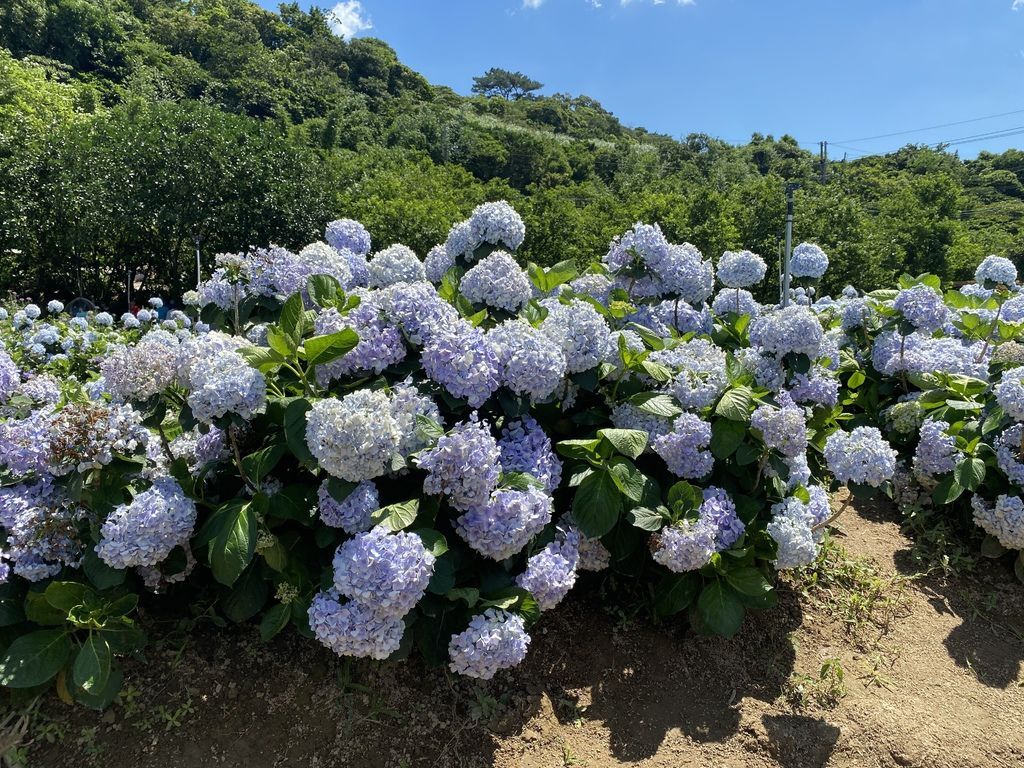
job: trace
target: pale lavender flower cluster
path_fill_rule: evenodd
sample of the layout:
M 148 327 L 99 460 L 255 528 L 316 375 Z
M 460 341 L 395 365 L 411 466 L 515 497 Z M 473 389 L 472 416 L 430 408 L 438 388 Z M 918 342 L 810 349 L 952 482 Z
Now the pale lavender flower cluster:
M 499 444 L 501 469 L 506 472 L 525 472 L 537 479 L 549 493 L 553 493 L 560 484 L 562 468 L 561 462 L 553 451 L 551 440 L 532 416 L 526 415 L 519 420 L 509 421 L 502 430 Z
M 542 550 L 528 559 L 526 570 L 516 578 L 516 583 L 533 595 L 542 611 L 550 610 L 559 604 L 575 583 L 577 576 L 578 554 L 578 535 L 570 531 L 561 539 L 550 543 Z
M 340 528 L 351 534 L 366 532 L 372 528 L 371 514 L 380 507 L 377 487 L 373 481 L 367 480 L 358 483 L 342 501 L 338 501 L 329 491 L 330 481 L 324 480 L 318 488 L 318 510 L 320 518 L 326 525 L 336 528 Z
M 422 350 L 421 359 L 424 370 L 431 379 L 440 384 L 454 397 L 465 399 L 472 408 L 480 407 L 501 385 L 501 363 L 499 352 L 481 330 L 464 321 L 459 321 L 450 328 L 440 329 L 433 334 Z
M 755 318 L 761 313 L 761 305 L 756 301 L 751 293 L 744 289 L 727 289 L 719 290 L 712 302 L 711 309 L 716 316 L 724 316 L 730 313 L 734 313 L 738 315 L 748 315 Z
M 511 255 L 504 251 L 495 251 L 477 263 L 465 273 L 459 285 L 460 292 L 471 302 L 513 313 L 517 312 L 531 299 L 533 287 L 527 275 Z
M 366 256 L 371 250 L 371 238 L 369 233 L 361 223 L 352 219 L 340 219 L 327 223 L 325 230 L 325 239 L 329 245 L 338 250 L 348 250 L 359 256 Z
M 350 601 L 342 604 L 336 591 L 319 592 L 313 599 L 308 610 L 310 628 L 319 642 L 340 656 L 367 657 L 383 661 L 399 649 L 405 628 L 402 618 L 391 616 L 377 611 L 372 607 L 356 601 Z
M 21 378 L 20 371 L 6 350 L 0 349 L 0 402 L 6 402 L 15 392 L 18 388 L 21 382 Z
M 875 487 L 892 478 L 895 471 L 897 454 L 885 440 L 877 428 L 873 427 L 861 426 L 848 433 L 841 430 L 830 435 L 826 441 L 824 453 L 829 468 L 839 483 L 853 483 L 869 485 Z
M 501 470 L 500 449 L 486 424 L 478 421 L 474 413 L 471 419 L 458 425 L 450 432 L 440 438 L 434 447 L 422 453 L 419 458 L 419 467 L 429 472 L 423 484 L 424 492 L 430 494 L 444 494 L 454 508 L 465 512 L 487 504 L 498 482 Z
M 405 245 L 395 244 L 373 255 L 369 262 L 369 281 L 371 287 L 382 288 L 401 282 L 410 283 L 427 280 L 423 264 L 413 251 Z
M 496 561 L 501 561 L 517 553 L 552 520 L 552 498 L 541 489 L 531 487 L 524 490 L 496 489 L 486 503 L 473 507 L 459 517 L 456 523 L 456 531 L 477 552 Z
M 772 518 L 766 527 L 766 531 L 777 544 L 775 567 L 782 570 L 805 566 L 814 562 L 818 555 L 818 548 L 812 528 L 817 522 L 808 505 L 798 498 L 790 497 L 771 507 Z
M 173 456 L 185 460 L 191 473 L 195 474 L 208 464 L 225 458 L 229 455 L 227 446 L 226 433 L 222 430 L 215 426 L 211 426 L 205 433 L 196 428 L 188 432 L 184 432 L 170 442 L 169 446 Z
M 821 323 L 813 312 L 805 307 L 794 305 L 757 317 L 750 323 L 750 339 L 751 345 L 759 348 L 764 352 L 775 355 L 780 358 L 788 354 L 803 354 L 813 359 L 818 357 L 824 335 Z
M 50 440 L 49 410 L 36 410 L 23 419 L 10 419 L 0 424 L 0 463 L 8 468 L 13 475 L 20 476 L 31 474 L 42 474 L 47 470 L 50 459 Z
M 528 396 L 535 402 L 543 401 L 553 395 L 562 383 L 567 371 L 567 359 L 561 345 L 542 331 L 519 319 L 511 319 L 488 332 L 487 338 L 499 357 L 499 367 L 502 372 L 502 383 L 517 394 Z
M 475 208 L 467 222 L 476 248 L 479 244 L 488 243 L 496 246 L 503 245 L 512 251 L 518 249 L 525 239 L 525 225 L 521 217 L 507 201 L 500 201 L 483 203 Z
M 996 440 L 994 445 L 998 465 L 1010 481 L 1020 487 L 1024 487 L 1024 462 L 1022 462 L 1022 451 L 1024 451 L 1024 425 L 1018 423 L 1013 425 L 1004 431 Z
M 948 319 L 949 311 L 945 304 L 942 296 L 928 285 L 918 284 L 900 291 L 893 303 L 893 307 L 908 321 L 917 329 L 926 333 L 930 333 L 942 327 Z
M 790 263 L 791 275 L 798 278 L 820 279 L 828 269 L 829 259 L 823 250 L 814 243 L 801 243 L 792 251 Z
M 710 486 L 703 491 L 703 501 L 698 511 L 701 520 L 706 522 L 715 533 L 715 551 L 723 551 L 729 548 L 738 540 L 745 530 L 745 526 L 742 520 L 738 517 L 735 503 L 726 491 L 716 486 Z
M 696 520 L 685 518 L 674 524 L 663 528 L 654 538 L 653 559 L 673 572 L 680 573 L 696 570 L 707 564 L 716 550 L 716 542 L 717 532 L 711 523 L 710 518 L 701 517 Z
M 455 262 L 454 256 L 446 249 L 444 245 L 436 245 L 429 251 L 424 260 L 424 267 L 427 280 L 436 285 L 441 283 L 445 275 Z
M 350 482 L 359 482 L 377 477 L 388 472 L 401 443 L 402 435 L 391 409 L 391 400 L 384 391 L 361 389 L 350 393 L 341 399 L 329 398 L 316 402 L 307 415 L 306 441 L 310 451 L 320 464 L 329 474 Z
M 177 375 L 179 360 L 179 342 L 175 336 L 163 330 L 156 329 L 147 332 L 134 346 L 114 345 L 100 362 L 99 369 L 107 390 L 115 400 L 124 401 L 135 399 L 143 400 L 164 391 L 174 380 Z
M 429 440 L 420 433 L 417 417 L 422 416 L 444 427 L 444 420 L 434 400 L 423 393 L 408 379 L 391 387 L 391 413 L 399 432 L 398 453 L 404 457 L 423 449 L 429 444 Z
M 1017 269 L 1013 262 L 1006 258 L 993 255 L 988 255 L 977 267 L 975 273 L 975 281 L 980 285 L 991 283 L 1013 286 L 1016 282 L 1017 276 Z
M 603 260 L 608 269 L 614 274 L 622 273 L 615 279 L 615 286 L 626 289 L 634 298 L 675 296 L 690 304 L 699 304 L 708 298 L 713 290 L 713 271 L 710 263 L 704 260 L 699 250 L 691 244 L 673 245 L 668 242 L 659 226 L 637 223 L 624 234 L 615 238 Z
M 558 299 L 545 299 L 542 303 L 549 313 L 541 325 L 541 330 L 560 345 L 566 357 L 568 373 L 575 373 L 585 371 L 595 367 L 606 358 L 612 347 L 611 331 L 606 321 L 590 303 L 579 299 L 573 299 L 569 304 L 562 304 Z
M 876 336 L 871 351 L 872 363 L 878 371 L 890 375 L 903 371 L 910 373 L 930 373 L 939 371 L 981 378 L 987 378 L 988 362 L 983 359 L 979 361 L 982 346 L 980 342 L 969 343 L 950 337 L 930 338 L 915 332 L 904 336 L 894 331 L 886 331 Z
M 376 297 L 363 289 L 357 289 L 354 293 L 360 296 L 360 303 L 343 315 L 334 308 L 330 308 L 318 315 L 314 322 L 315 333 L 319 335 L 335 333 L 347 329 L 354 330 L 359 338 L 356 346 L 340 358 L 316 367 L 317 380 L 322 386 L 345 376 L 380 372 L 404 359 L 407 352 L 400 330 L 387 322 L 382 315 Z
M 357 534 L 339 547 L 333 559 L 334 585 L 338 592 L 353 601 L 371 607 L 379 615 L 401 618 L 413 608 L 424 595 L 433 572 L 435 558 L 424 546 L 418 535 L 402 531 L 390 534 L 382 525 L 367 532 Z
M 950 472 L 956 467 L 959 457 L 955 438 L 945 432 L 947 425 L 943 422 L 932 419 L 927 419 L 922 424 L 919 431 L 919 438 L 915 451 L 913 462 L 913 467 L 915 474 L 929 478 Z
M 832 407 L 837 404 L 839 393 L 839 380 L 825 369 L 815 365 L 809 375 L 800 373 L 794 374 L 789 391 L 789 394 L 796 403 Z
M 266 402 L 266 382 L 262 373 L 248 364 L 246 360 L 234 352 L 222 352 L 214 356 L 193 360 L 191 370 L 191 390 L 187 401 L 197 419 L 207 424 L 232 412 L 246 420 L 264 410 Z
M 667 418 L 648 413 L 627 402 L 621 402 L 612 407 L 611 420 L 614 427 L 622 429 L 633 429 L 647 432 L 650 444 L 657 438 L 672 431 L 672 421 Z
M 994 505 L 990 506 L 981 496 L 975 495 L 971 500 L 974 522 L 989 534 L 995 537 L 1004 548 L 1016 550 L 1024 550 L 1024 501 L 1019 496 L 999 495 Z
M 0 522 L 6 533 L 6 558 L 13 562 L 13 570 L 15 574 L 33 582 L 56 576 L 64 565 L 76 566 L 80 563 L 81 553 L 75 524 L 86 512 L 74 505 L 47 476 L 34 483 L 0 488 Z
M 22 383 L 17 392 L 19 396 L 26 397 L 38 406 L 53 405 L 61 399 L 61 389 L 60 382 L 53 376 L 49 374 L 40 374 L 31 377 Z
M 473 615 L 466 630 L 452 636 L 449 646 L 450 668 L 453 672 L 477 679 L 489 680 L 500 670 L 515 667 L 525 659 L 530 640 L 522 617 L 501 609 L 488 608 L 484 613 Z
M 768 448 L 776 450 L 785 457 L 793 457 L 806 453 L 808 442 L 804 410 L 796 405 L 787 393 L 781 393 L 777 399 L 780 406 L 777 408 L 767 403 L 757 407 L 751 417 L 751 427 L 761 432 L 763 441 Z
M 429 341 L 436 332 L 451 327 L 460 321 L 458 313 L 453 306 L 442 299 L 433 286 L 423 281 L 414 283 L 396 283 L 375 296 L 388 319 L 398 327 L 410 342 L 417 345 L 422 345 Z
M 573 279 L 569 283 L 569 287 L 573 292 L 592 297 L 600 303 L 606 305 L 608 302 L 610 292 L 613 287 L 613 283 L 611 279 L 604 275 L 600 274 L 585 274 Z
M 851 330 L 864 327 L 876 313 L 870 300 L 865 298 L 854 298 L 844 303 L 841 315 L 841 326 L 843 330 Z
M 108 516 L 101 529 L 101 539 L 96 548 L 97 555 L 108 565 L 114 568 L 157 565 L 165 559 L 175 547 L 184 544 L 191 535 L 196 522 L 197 512 L 194 501 L 186 495 L 176 480 L 169 476 L 155 479 L 150 488 L 140 493 L 128 504 L 121 504 Z
M 737 351 L 736 358 L 747 372 L 752 373 L 758 386 L 763 387 L 774 392 L 782 390 L 786 383 L 786 370 L 778 359 L 771 355 L 762 354 L 756 349 L 747 347 Z
M 674 375 L 668 387 L 683 408 L 698 409 L 709 406 L 715 402 L 728 385 L 725 351 L 707 339 L 693 339 L 674 347 L 652 352 L 648 359 L 667 366 L 673 371 Z
M 686 479 L 699 479 L 709 474 L 713 466 L 713 458 L 711 452 L 707 450 L 711 437 L 711 425 L 694 414 L 683 413 L 673 422 L 672 431 L 655 439 L 652 444 L 653 450 L 664 459 L 669 470 L 677 476 Z
M 725 251 L 717 263 L 717 279 L 728 288 L 746 288 L 760 282 L 764 279 L 768 266 L 762 257 L 749 251 L 741 251 L 737 252 Z
M 995 387 L 995 393 L 997 402 L 1009 416 L 1019 422 L 1024 422 L 1024 369 L 1016 368 L 1005 372 L 1001 380 Z

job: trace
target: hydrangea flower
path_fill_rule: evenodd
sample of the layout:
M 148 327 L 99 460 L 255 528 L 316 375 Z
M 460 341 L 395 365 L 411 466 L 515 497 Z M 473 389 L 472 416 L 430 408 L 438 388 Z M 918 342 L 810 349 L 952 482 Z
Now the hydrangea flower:
M 980 285 L 991 283 L 1013 286 L 1016 282 L 1017 276 L 1017 269 L 1013 262 L 1006 258 L 993 255 L 988 255 L 977 267 L 975 273 L 975 281 Z
M 61 488 L 53 483 L 48 476 L 34 483 L 0 488 L 0 522 L 6 533 L 6 558 L 13 563 L 14 574 L 33 582 L 56 576 L 64 565 L 76 566 L 80 564 L 81 554 L 77 533 L 77 521 L 86 513 L 63 495 Z
M 716 294 L 713 300 L 711 308 L 715 315 L 721 317 L 731 313 L 756 317 L 760 314 L 761 306 L 754 298 L 750 292 L 744 289 L 723 289 Z
M 696 570 L 707 564 L 715 552 L 717 532 L 707 517 L 695 520 L 685 519 L 664 528 L 652 538 L 653 549 L 652 554 L 653 559 L 673 572 L 680 573 Z
M 903 315 L 914 327 L 923 332 L 930 333 L 940 328 L 946 323 L 949 313 L 942 296 L 928 285 L 918 284 L 910 288 L 900 291 L 893 303 L 893 307 Z
M 1022 462 L 1022 451 L 1024 451 L 1024 425 L 1018 423 L 1013 425 L 1000 434 L 994 444 L 998 465 L 1010 481 L 1020 487 L 1024 487 L 1024 462 Z
M 42 474 L 47 471 L 50 459 L 50 425 L 49 420 L 50 410 L 35 410 L 23 419 L 9 419 L 5 422 L 0 423 L 0 463 L 8 468 L 13 475 L 20 476 L 31 474 Z
M 350 219 L 340 219 L 329 222 L 325 229 L 325 239 L 329 245 L 338 250 L 348 250 L 357 255 L 364 256 L 370 252 L 371 246 L 371 238 L 369 233 L 360 222 Z
M 610 292 L 613 286 L 611 279 L 604 275 L 600 274 L 585 274 L 573 279 L 569 283 L 569 287 L 573 292 L 591 297 L 603 304 L 607 304 Z
M 814 366 L 809 375 L 801 373 L 794 374 L 793 379 L 789 392 L 790 397 L 797 403 L 819 406 L 833 407 L 838 403 L 839 389 L 839 381 L 835 376 L 819 366 Z
M 489 501 L 464 513 L 456 522 L 456 531 L 471 547 L 482 555 L 497 561 L 503 560 L 517 553 L 551 521 L 553 507 L 551 497 L 543 490 L 531 487 L 525 490 L 501 489 L 494 491 Z
M 336 528 L 340 528 L 351 534 L 366 532 L 372 528 L 371 514 L 381 507 L 377 489 L 373 481 L 367 480 L 358 483 L 342 501 L 337 501 L 330 492 L 330 480 L 324 480 L 318 488 L 318 510 L 320 518 L 326 525 Z
M 22 310 L 27 318 L 31 320 L 35 320 L 39 318 L 42 313 L 39 307 L 35 304 L 29 303 Z
M 474 414 L 472 418 L 458 425 L 450 432 L 440 438 L 435 446 L 421 454 L 418 461 L 419 467 L 428 472 L 423 485 L 424 492 L 428 494 L 445 494 L 454 508 L 465 512 L 487 504 L 497 484 L 501 470 L 499 446 L 484 423 L 479 422 Z
M 760 431 L 764 442 L 768 448 L 776 450 L 784 456 L 791 457 L 802 455 L 806 452 L 808 442 L 804 410 L 796 405 L 788 394 L 783 393 L 778 396 L 779 408 L 766 404 L 759 406 L 751 416 L 751 427 Z
M 358 342 L 354 348 L 341 357 L 316 367 L 317 380 L 322 386 L 345 376 L 371 373 L 380 373 L 390 366 L 402 361 L 407 352 L 401 333 L 396 327 L 386 322 L 375 296 L 361 288 L 353 292 L 361 298 L 361 303 L 343 315 L 334 308 L 330 308 L 318 315 L 314 322 L 315 333 L 319 335 L 335 333 L 347 329 L 353 329 L 358 336 Z
M 561 462 L 553 451 L 551 440 L 532 416 L 526 415 L 520 419 L 508 422 L 502 430 L 499 444 L 501 469 L 506 472 L 526 472 L 539 481 L 549 493 L 554 493 L 560 484 L 562 467 Z
M 525 659 L 530 640 L 522 617 L 501 609 L 489 608 L 484 613 L 473 616 L 466 630 L 452 636 L 449 646 L 450 668 L 453 672 L 477 679 L 489 680 L 500 670 L 515 667 Z
M 477 263 L 465 273 L 459 285 L 459 290 L 469 301 L 513 313 L 518 312 L 532 297 L 532 285 L 526 273 L 519 266 L 511 255 L 503 251 L 495 251 Z
M 766 531 L 777 544 L 777 555 L 774 563 L 776 568 L 783 570 L 805 566 L 814 562 L 819 554 L 812 526 L 815 524 L 806 504 L 796 497 L 791 497 L 771 507 L 772 519 L 766 527 Z
M 710 297 L 714 290 L 714 271 L 710 260 L 705 260 L 699 250 L 689 242 L 678 245 L 670 245 L 667 259 L 657 272 L 662 284 L 664 293 L 675 296 L 692 305 L 699 305 Z
M 487 243 L 506 246 L 509 250 L 516 251 L 525 239 L 525 223 L 509 202 L 501 201 L 483 203 L 475 208 L 468 221 L 469 228 L 476 245 Z
M 913 465 L 916 474 L 928 478 L 953 471 L 958 463 L 959 455 L 955 438 L 945 433 L 946 423 L 928 418 L 920 427 L 918 443 L 915 450 Z
M 549 610 L 558 605 L 575 583 L 577 574 L 578 552 L 574 536 L 570 535 L 567 540 L 551 542 L 541 551 L 528 559 L 526 570 L 516 578 L 516 583 L 533 595 L 542 611 Z
M 501 365 L 498 351 L 481 330 L 464 321 L 460 322 L 433 334 L 422 350 L 421 359 L 424 370 L 430 378 L 443 386 L 452 396 L 465 399 L 472 408 L 480 407 L 501 385 Z
M 711 438 L 711 427 L 709 423 L 690 413 L 682 413 L 674 422 L 671 432 L 655 439 L 652 444 L 653 450 L 664 459 L 669 470 L 678 477 L 685 479 L 699 479 L 709 474 L 713 466 L 713 457 L 707 448 Z
M 372 607 L 378 615 L 401 618 L 411 610 L 424 595 L 432 574 L 435 558 L 424 546 L 418 534 L 405 532 L 389 533 L 384 527 L 379 526 L 368 532 L 357 534 L 338 548 L 333 559 L 334 585 L 339 593 L 355 601 Z
M 92 319 L 94 324 L 100 327 L 111 327 L 114 321 L 112 315 L 104 310 L 94 315 Z
M 666 365 L 673 371 L 674 375 L 668 387 L 683 408 L 696 409 L 707 407 L 715 402 L 728 385 L 728 376 L 726 370 L 726 356 L 724 350 L 705 339 L 693 339 L 668 349 L 652 352 L 648 360 Z
M 826 441 L 824 453 L 829 468 L 839 483 L 857 483 L 877 487 L 887 480 L 891 479 L 895 471 L 897 454 L 885 440 L 877 428 L 861 426 L 848 433 L 840 430 L 830 435 Z
M 895 331 L 886 331 L 877 336 L 871 349 L 872 363 L 877 370 L 890 376 L 901 371 L 912 373 L 933 373 L 939 371 L 981 378 L 987 378 L 988 364 L 986 360 L 978 360 L 982 342 L 971 343 L 948 337 L 930 338 L 914 332 L 903 337 Z
M 197 419 L 207 424 L 232 412 L 247 420 L 264 409 L 266 402 L 266 383 L 262 373 L 248 364 L 238 353 L 225 351 L 209 358 L 201 358 L 193 361 L 191 372 L 192 390 L 188 397 L 188 403 Z
M 470 258 L 474 249 L 480 244 L 475 239 L 468 220 L 453 225 L 448 234 L 444 247 L 453 264 L 458 257 Z
M 141 423 L 142 415 L 129 406 L 108 405 L 94 402 L 81 403 L 75 402 L 66 405 L 49 418 L 47 445 L 49 456 L 49 471 L 56 476 L 62 476 L 74 471 L 81 473 L 109 464 L 115 455 L 130 456 L 146 446 L 150 433 Z
M 742 251 L 736 252 L 726 251 L 719 260 L 717 268 L 717 279 L 728 288 L 746 288 L 760 282 L 764 279 L 768 266 L 762 257 L 749 251 Z
M 875 311 L 870 300 L 865 298 L 854 298 L 844 304 L 841 316 L 841 325 L 842 329 L 847 331 L 864 327 L 875 314 Z
M 438 245 L 431 248 L 424 260 L 424 267 L 427 280 L 434 284 L 440 284 L 444 276 L 455 263 L 455 259 L 443 245 Z
M 150 488 L 137 495 L 129 504 L 121 504 L 108 516 L 101 529 L 101 539 L 96 548 L 97 555 L 110 567 L 152 566 L 164 561 L 174 548 L 186 542 L 191 535 L 197 518 L 196 504 L 186 495 L 176 480 L 169 476 L 155 479 Z
M 614 427 L 622 429 L 633 429 L 647 432 L 649 445 L 657 438 L 667 434 L 672 431 L 672 420 L 667 418 L 648 413 L 627 402 L 614 405 L 611 414 L 611 420 Z
M 423 264 L 413 251 L 405 245 L 396 244 L 376 253 L 370 260 L 369 265 L 370 286 L 380 288 L 401 282 L 409 283 L 427 280 Z
M 398 453 L 404 457 L 419 451 L 430 443 L 421 433 L 416 418 L 421 416 L 443 426 L 444 420 L 434 400 L 429 396 L 424 394 L 408 379 L 391 387 L 390 411 L 400 434 Z
M 321 591 L 313 599 L 308 610 L 310 628 L 318 641 L 340 656 L 365 657 L 381 660 L 386 659 L 399 649 L 404 632 L 405 626 L 401 618 L 376 611 L 373 607 L 356 601 L 341 603 L 336 592 L 325 592 Z
M 411 343 L 422 346 L 437 332 L 451 327 L 460 322 L 459 314 L 452 305 L 442 299 L 433 286 L 425 282 L 397 283 L 378 293 L 377 298 L 387 318 L 396 325 Z
M 50 300 L 47 305 L 47 309 L 48 313 L 53 314 L 58 314 L 64 311 L 64 304 L 58 300 Z
M 0 349 L 0 402 L 6 402 L 17 390 L 21 382 L 21 376 L 20 371 L 6 350 Z
M 790 269 L 792 277 L 803 278 L 820 279 L 828 269 L 829 259 L 823 250 L 814 243 L 800 243 L 792 252 L 790 262 Z
M 360 389 L 350 393 L 341 399 L 329 398 L 316 402 L 307 415 L 306 441 L 310 451 L 320 464 L 329 474 L 350 482 L 359 482 L 377 477 L 388 472 L 402 440 L 402 434 L 392 414 L 388 394 L 379 390 Z
M 999 495 L 993 506 L 988 505 L 982 497 L 975 495 L 971 500 L 974 522 L 989 534 L 995 537 L 1004 548 L 1016 550 L 1024 550 L 1024 501 L 1019 496 Z
M 592 305 L 579 299 L 574 299 L 568 304 L 563 304 L 556 299 L 545 299 L 542 303 L 549 313 L 541 324 L 540 329 L 560 345 L 566 357 L 568 373 L 581 372 L 597 366 L 601 361 L 605 359 L 612 348 L 611 332 L 605 320 Z
M 158 328 L 146 333 L 134 346 L 114 345 L 100 362 L 99 371 L 105 382 L 107 390 L 115 400 L 124 401 L 135 399 L 144 400 L 164 391 L 173 381 L 177 375 L 179 360 L 179 342 L 174 335 Z
M 488 332 L 487 339 L 498 354 L 503 384 L 517 394 L 528 396 L 536 403 L 545 400 L 555 393 L 561 384 L 567 372 L 567 359 L 562 347 L 557 341 L 523 320 L 511 319 Z
M 710 486 L 703 491 L 703 501 L 698 511 L 701 520 L 705 522 L 715 533 L 715 551 L 722 551 L 731 547 L 745 531 L 745 525 L 737 514 L 735 503 L 725 490 L 715 486 Z
M 914 398 L 900 401 L 894 404 L 884 411 L 884 417 L 888 420 L 895 431 L 904 434 L 911 434 L 916 433 L 924 421 L 926 413 L 918 398 Z
M 796 305 L 791 305 L 785 308 L 759 316 L 750 322 L 750 343 L 765 353 L 773 354 L 780 358 L 790 353 L 806 355 L 814 360 L 818 356 L 824 335 L 820 321 L 809 308 Z
M 1019 422 L 1024 422 L 1024 370 L 1016 368 L 1004 373 L 1002 379 L 995 387 L 995 394 L 997 402 L 1009 416 Z

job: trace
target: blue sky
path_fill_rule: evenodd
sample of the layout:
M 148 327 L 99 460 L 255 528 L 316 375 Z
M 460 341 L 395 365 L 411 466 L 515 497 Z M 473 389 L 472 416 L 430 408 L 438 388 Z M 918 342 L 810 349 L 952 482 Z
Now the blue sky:
M 344 0 L 336 6 L 339 33 L 376 36 L 393 46 L 403 61 L 432 81 L 468 94 L 473 77 L 492 66 L 520 70 L 545 84 L 544 93 L 565 92 L 593 96 L 625 123 L 680 137 L 702 131 L 736 143 L 747 140 L 751 133 L 790 134 L 816 152 L 819 139 L 831 141 L 830 157 L 889 151 L 909 141 L 929 143 L 1021 128 L 1021 134 L 958 145 L 962 156 L 1024 146 L 1024 0 Z M 878 139 L 871 137 L 998 114 L 1002 117 Z

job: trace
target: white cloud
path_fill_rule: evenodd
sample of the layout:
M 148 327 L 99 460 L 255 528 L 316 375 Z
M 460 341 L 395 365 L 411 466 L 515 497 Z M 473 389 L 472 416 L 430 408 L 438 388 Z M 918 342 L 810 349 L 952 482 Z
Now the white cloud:
M 1024 0 L 1013 0 L 1012 9 L 1015 11 L 1024 8 Z
M 676 0 L 676 4 L 680 6 L 691 6 L 696 5 L 696 0 Z M 621 6 L 626 6 L 642 0 L 620 0 Z M 652 0 L 654 5 L 664 5 L 668 0 Z M 1014 0 L 1018 3 L 1024 6 L 1024 0 Z
M 359 0 L 341 0 L 327 14 L 327 21 L 333 33 L 343 38 L 350 38 L 359 33 L 372 28 L 372 23 L 364 8 Z
M 544 0 L 523 0 L 523 7 L 529 9 L 537 9 L 543 4 Z

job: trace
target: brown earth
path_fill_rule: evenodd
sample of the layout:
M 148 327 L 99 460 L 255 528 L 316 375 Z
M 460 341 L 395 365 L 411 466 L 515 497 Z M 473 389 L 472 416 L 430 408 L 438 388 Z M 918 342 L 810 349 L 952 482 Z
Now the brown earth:
M 424 767 L 593 768 L 634 765 L 655 768 L 810 768 L 814 767 L 1017 768 L 1024 765 L 1024 591 L 1002 562 L 983 562 L 974 576 L 957 580 L 911 575 L 906 540 L 891 510 L 866 508 L 842 516 L 827 560 L 817 579 L 805 573 L 786 580 L 776 609 L 749 616 L 740 634 L 732 640 L 692 636 L 682 621 L 660 627 L 609 612 L 576 596 L 537 625 L 529 658 L 521 668 L 485 685 L 458 679 L 414 661 L 393 665 L 343 664 L 313 642 L 284 638 L 263 646 L 252 628 L 220 630 L 202 625 L 160 636 L 144 663 L 128 669 L 126 698 L 103 715 L 66 707 L 51 697 L 38 707 L 27 732 L 24 765 L 129 768 L 184 766 Z

